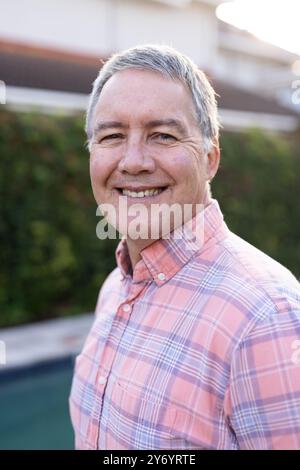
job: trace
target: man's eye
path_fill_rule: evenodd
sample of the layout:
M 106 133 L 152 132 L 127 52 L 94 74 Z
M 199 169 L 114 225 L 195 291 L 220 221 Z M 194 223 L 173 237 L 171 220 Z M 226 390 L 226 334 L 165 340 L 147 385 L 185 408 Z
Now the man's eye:
M 162 142 L 169 142 L 178 140 L 173 136 L 169 134 L 165 133 L 154 133 L 152 137 Z
M 105 136 L 99 139 L 100 144 L 101 142 L 110 141 L 116 140 L 122 138 L 123 136 L 122 134 L 116 133 L 117 134 L 113 134 Z

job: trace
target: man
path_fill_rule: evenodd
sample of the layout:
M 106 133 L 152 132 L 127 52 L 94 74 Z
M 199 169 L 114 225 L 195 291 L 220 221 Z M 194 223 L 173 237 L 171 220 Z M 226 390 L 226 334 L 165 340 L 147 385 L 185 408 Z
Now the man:
M 114 207 L 116 215 L 111 221 L 123 236 L 116 251 L 117 268 L 110 274 L 101 289 L 96 309 L 96 318 L 81 354 L 77 358 L 69 405 L 78 449 L 300 449 L 300 332 L 299 285 L 291 273 L 276 262 L 228 230 L 216 200 L 211 198 L 210 182 L 217 172 L 220 155 L 218 143 L 218 117 L 214 91 L 205 76 L 188 58 L 166 46 L 139 46 L 113 56 L 102 68 L 94 84 L 87 115 L 86 127 L 90 152 L 90 171 L 93 190 L 97 204 Z M 192 207 L 189 217 L 183 216 L 181 224 L 172 219 L 167 235 L 159 218 L 150 212 L 154 205 L 165 206 Z M 129 227 L 136 204 L 146 209 L 139 221 L 139 233 L 148 233 L 147 237 L 137 237 Z M 151 228 L 158 226 L 157 236 L 151 236 Z M 126 210 L 120 209 L 120 202 L 126 202 Z

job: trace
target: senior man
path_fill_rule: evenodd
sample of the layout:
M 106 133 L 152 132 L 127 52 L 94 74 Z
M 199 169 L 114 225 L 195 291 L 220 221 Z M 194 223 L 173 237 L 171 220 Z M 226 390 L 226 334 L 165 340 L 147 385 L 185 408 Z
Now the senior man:
M 77 449 L 300 449 L 300 334 L 299 283 L 288 270 L 231 232 L 226 225 L 217 201 L 211 198 L 210 182 L 217 172 L 220 156 L 218 141 L 219 122 L 214 90 L 205 76 L 190 59 L 170 47 L 146 45 L 136 47 L 115 55 L 103 66 L 94 84 L 87 113 L 86 127 L 90 153 L 90 172 L 93 191 L 97 203 L 115 208 L 116 214 L 113 224 L 123 236 L 116 251 L 117 266 L 108 277 L 100 290 L 94 324 L 76 361 L 70 400 L 70 409 Z M 182 218 L 181 224 L 173 219 L 166 234 L 159 218 L 150 213 L 153 205 L 164 206 L 191 207 L 190 215 Z M 139 222 L 140 230 L 158 227 L 157 236 L 136 236 L 124 222 L 132 220 L 132 209 L 138 204 L 146 209 Z M 126 209 L 120 209 L 120 201 L 126 202 Z

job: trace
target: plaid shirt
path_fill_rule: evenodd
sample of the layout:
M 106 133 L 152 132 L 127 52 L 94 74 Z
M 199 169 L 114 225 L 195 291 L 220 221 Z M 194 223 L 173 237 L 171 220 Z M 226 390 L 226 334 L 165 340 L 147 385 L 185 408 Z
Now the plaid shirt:
M 217 202 L 213 200 L 203 213 L 203 238 L 196 249 L 190 249 L 189 242 L 185 237 L 158 240 L 141 252 L 142 259 L 136 264 L 132 275 L 126 240 L 121 240 L 116 252 L 117 267 L 107 278 L 100 292 L 94 323 L 81 353 L 77 356 L 70 400 L 70 411 L 75 434 L 77 449 L 300 449 L 300 297 L 299 284 L 288 270 L 228 230 Z M 201 217 L 196 216 L 193 221 L 198 228 Z

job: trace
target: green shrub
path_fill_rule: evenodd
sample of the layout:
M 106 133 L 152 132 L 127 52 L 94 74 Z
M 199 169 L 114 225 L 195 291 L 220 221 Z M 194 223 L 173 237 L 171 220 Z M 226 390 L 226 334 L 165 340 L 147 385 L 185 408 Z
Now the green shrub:
M 277 135 L 265 134 L 258 130 L 252 130 L 245 133 L 225 133 L 221 140 L 222 154 L 220 168 L 212 187 L 214 196 L 218 199 L 226 221 L 230 229 L 289 268 L 299 279 L 300 275 L 300 219 L 299 190 L 300 160 L 298 140 L 291 137 L 287 139 Z
M 114 262 L 114 250 L 118 240 L 100 241 L 96 236 L 96 225 L 100 218 L 96 216 L 96 204 L 93 197 L 89 181 L 88 154 L 84 147 L 83 116 L 68 118 L 0 111 L 0 186 L 1 208 L 0 233 L 1 244 L 0 265 L 0 326 L 11 325 L 19 323 L 92 310 L 95 305 L 99 288 Z

